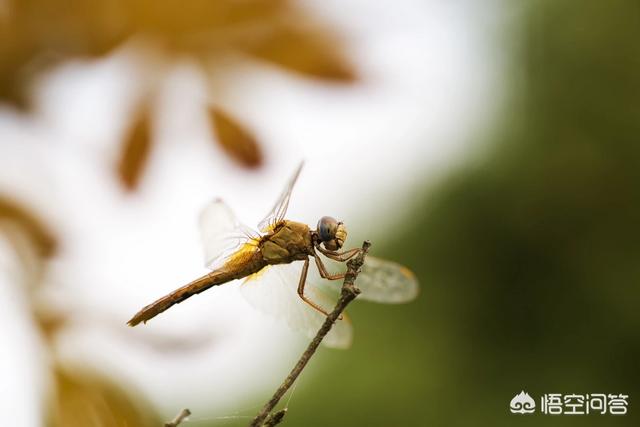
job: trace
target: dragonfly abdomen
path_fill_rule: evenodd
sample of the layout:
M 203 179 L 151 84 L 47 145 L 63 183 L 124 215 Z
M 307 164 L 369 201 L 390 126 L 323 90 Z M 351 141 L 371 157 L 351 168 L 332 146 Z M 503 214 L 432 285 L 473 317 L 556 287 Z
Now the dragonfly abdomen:
M 132 319 L 127 322 L 130 326 L 134 326 L 140 323 L 144 323 L 173 306 L 173 305 L 178 304 L 192 296 L 202 292 L 214 286 L 221 285 L 230 281 L 244 277 L 259 271 L 267 264 L 257 250 L 253 255 L 243 263 L 233 262 L 229 262 L 218 269 L 193 281 L 148 305 L 141 309 Z

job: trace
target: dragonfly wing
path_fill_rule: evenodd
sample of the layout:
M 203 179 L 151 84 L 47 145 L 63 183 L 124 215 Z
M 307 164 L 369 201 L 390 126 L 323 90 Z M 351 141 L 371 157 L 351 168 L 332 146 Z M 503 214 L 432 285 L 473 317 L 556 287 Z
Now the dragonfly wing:
M 206 267 L 213 269 L 218 267 L 232 254 L 239 250 L 243 245 L 256 237 L 257 233 L 240 223 L 232 211 L 225 202 L 220 199 L 216 199 L 205 207 L 201 213 L 199 221 L 201 236 L 204 248 L 205 262 Z
M 263 220 L 258 225 L 258 229 L 263 232 L 267 231 L 268 229 L 284 219 L 288 206 L 291 194 L 303 166 L 305 162 L 301 162 L 285 187 L 282 193 L 271 210 Z
M 356 284 L 362 291 L 360 298 L 380 303 L 403 303 L 408 302 L 416 298 L 419 292 L 419 286 L 417 278 L 411 270 L 397 263 L 371 256 L 367 256 L 360 272 L 356 280 Z
M 240 287 L 242 293 L 246 300 L 258 310 L 279 319 L 285 320 L 291 328 L 304 334 L 310 338 L 314 337 L 324 321 L 326 317 L 305 303 L 297 294 L 297 288 L 302 268 L 302 262 L 295 262 L 290 264 L 283 264 L 267 267 L 246 279 Z M 322 342 L 326 346 L 336 348 L 348 348 L 352 340 L 352 328 L 349 319 L 343 315 L 343 320 L 338 320 Z M 332 299 L 318 288 L 317 284 L 308 278 L 305 288 L 305 295 L 329 312 L 335 305 L 335 299 Z
M 379 303 L 403 303 L 408 302 L 416 298 L 419 292 L 419 285 L 416 277 L 409 269 L 397 263 L 368 255 L 355 283 L 362 293 L 357 298 Z M 338 262 L 328 259 L 323 259 L 323 262 L 330 272 L 334 274 L 346 271 L 345 263 Z M 329 292 L 339 290 L 343 282 L 323 281 L 321 287 Z M 320 277 L 316 269 L 308 274 L 314 278 Z

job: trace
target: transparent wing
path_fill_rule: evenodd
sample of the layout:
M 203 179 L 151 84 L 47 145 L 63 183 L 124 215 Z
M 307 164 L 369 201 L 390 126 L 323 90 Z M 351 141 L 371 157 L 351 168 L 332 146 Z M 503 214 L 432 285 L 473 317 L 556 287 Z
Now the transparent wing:
M 246 279 L 240 287 L 241 292 L 247 301 L 258 310 L 281 320 L 285 320 L 292 329 L 300 332 L 311 338 L 315 336 L 326 317 L 305 303 L 297 294 L 297 288 L 302 268 L 302 262 L 296 262 L 289 264 L 283 264 L 267 267 Z M 352 340 L 352 328 L 349 319 L 343 315 L 343 320 L 338 320 L 323 341 L 324 346 L 336 348 L 348 348 Z M 309 277 L 305 289 L 305 295 L 329 312 L 334 308 L 336 300 L 331 298 L 317 288 L 317 284 Z M 310 265 L 309 272 L 313 269 L 314 265 Z
M 397 263 L 371 256 L 367 256 L 361 271 L 357 277 L 356 284 L 362 291 L 361 298 L 380 303 L 403 303 L 408 302 L 416 298 L 419 292 L 419 285 L 416 277 L 412 271 L 405 267 Z
M 218 267 L 232 254 L 241 248 L 246 243 L 258 236 L 257 232 L 253 231 L 248 227 L 239 222 L 230 208 L 220 199 L 216 199 L 205 207 L 201 213 L 199 221 L 201 236 L 204 249 L 205 265 L 207 268 L 214 269 Z
M 268 229 L 284 219 L 288 206 L 292 190 L 297 180 L 303 166 L 305 162 L 301 162 L 285 187 L 282 193 L 271 210 L 263 220 L 258 225 L 258 229 L 265 233 Z
M 397 263 L 367 255 L 365 262 L 356 280 L 356 285 L 362 291 L 358 298 L 379 303 L 406 303 L 416 298 L 419 292 L 419 285 L 416 276 L 407 268 Z M 332 273 L 343 272 L 347 269 L 345 264 L 323 258 L 323 262 Z M 331 289 L 339 290 L 342 283 L 323 281 L 322 288 L 332 287 Z M 319 273 L 314 271 L 312 277 L 319 277 Z

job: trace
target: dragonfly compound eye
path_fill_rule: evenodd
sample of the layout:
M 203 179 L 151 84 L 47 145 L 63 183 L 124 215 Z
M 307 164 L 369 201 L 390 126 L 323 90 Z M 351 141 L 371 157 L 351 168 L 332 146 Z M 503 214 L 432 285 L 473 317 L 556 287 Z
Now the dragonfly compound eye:
M 328 216 L 323 216 L 319 221 L 317 227 L 318 236 L 319 236 L 322 242 L 326 242 L 330 241 L 335 238 L 339 223 L 336 219 Z
M 347 232 L 343 223 L 336 220 L 334 218 L 325 216 L 320 219 L 317 228 L 317 232 L 320 239 L 323 243 L 326 249 L 334 251 L 339 249 L 342 247 L 347 236 Z

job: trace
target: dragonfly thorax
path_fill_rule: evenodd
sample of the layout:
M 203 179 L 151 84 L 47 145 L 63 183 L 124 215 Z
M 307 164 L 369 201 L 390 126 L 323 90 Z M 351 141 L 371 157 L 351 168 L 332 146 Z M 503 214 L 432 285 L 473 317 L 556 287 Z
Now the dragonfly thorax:
M 317 232 L 318 236 L 326 248 L 333 251 L 340 249 L 346 240 L 347 234 L 346 228 L 342 222 L 340 222 L 333 218 L 328 216 L 323 216 L 319 221 L 317 227 Z

